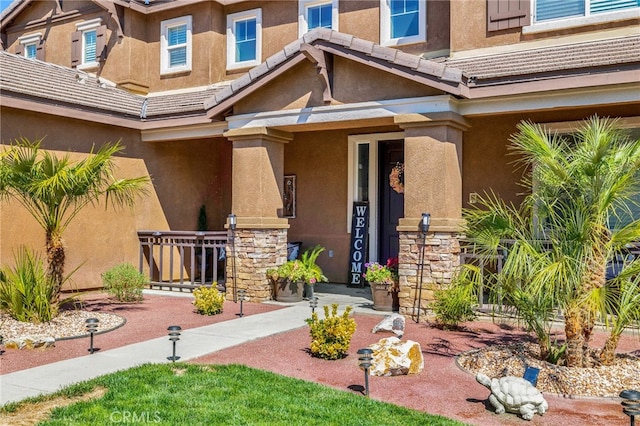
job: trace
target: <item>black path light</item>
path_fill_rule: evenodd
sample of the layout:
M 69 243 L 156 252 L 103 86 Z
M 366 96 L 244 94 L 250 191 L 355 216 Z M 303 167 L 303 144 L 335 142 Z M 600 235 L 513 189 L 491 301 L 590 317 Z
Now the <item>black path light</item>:
M 238 299 L 240 302 L 240 311 L 238 315 L 237 313 L 238 316 L 242 317 L 244 316 L 243 309 L 243 302 L 248 301 L 249 299 L 246 289 L 238 289 Z
M 423 282 L 424 266 L 426 239 L 427 233 L 429 229 L 431 220 L 430 213 L 422 213 L 422 218 L 420 224 L 420 228 L 423 238 L 421 250 L 421 254 L 419 266 L 420 270 L 418 288 L 418 307 L 417 318 L 416 322 L 419 323 L 420 321 L 421 299 Z
M 315 312 L 315 308 L 317 308 L 318 304 L 318 299 L 316 296 L 312 296 L 309 300 L 309 303 L 313 314 Z
M 373 350 L 369 348 L 363 348 L 356 351 L 359 356 L 359 367 L 364 370 L 365 384 L 365 396 L 369 397 L 369 370 L 372 364 L 373 356 Z
M 173 344 L 173 355 L 169 357 L 167 357 L 167 359 L 172 361 L 173 362 L 181 358 L 178 356 L 176 356 L 176 342 L 181 339 L 180 338 L 181 332 L 180 334 L 181 327 L 178 325 L 173 325 L 168 327 L 169 335 L 169 339 Z
M 619 397 L 624 399 L 621 403 L 623 408 L 623 413 L 630 416 L 630 425 L 633 426 L 635 425 L 635 416 L 640 415 L 640 391 L 634 390 L 623 390 L 619 395 Z
M 97 330 L 99 321 L 97 318 L 88 318 L 85 322 L 86 329 L 90 336 L 90 346 L 88 350 L 92 355 L 95 351 L 99 350 L 100 349 L 94 347 L 94 334 Z

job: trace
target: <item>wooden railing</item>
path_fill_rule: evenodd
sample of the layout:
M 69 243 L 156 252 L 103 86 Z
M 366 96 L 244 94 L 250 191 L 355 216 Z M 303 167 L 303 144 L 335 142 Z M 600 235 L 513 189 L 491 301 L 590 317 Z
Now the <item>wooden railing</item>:
M 139 270 L 150 278 L 150 286 L 186 289 L 193 289 L 203 285 L 210 286 L 215 282 L 219 286 L 224 285 L 226 279 L 225 274 L 226 247 L 228 240 L 228 235 L 226 231 L 139 231 Z

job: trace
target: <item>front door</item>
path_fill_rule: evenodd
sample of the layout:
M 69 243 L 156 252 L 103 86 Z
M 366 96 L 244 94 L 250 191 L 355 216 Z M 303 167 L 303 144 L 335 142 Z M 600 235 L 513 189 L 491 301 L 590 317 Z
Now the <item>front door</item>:
M 399 235 L 397 228 L 399 221 L 404 215 L 404 197 L 403 190 L 397 183 L 393 189 L 390 184 L 390 176 L 394 168 L 400 169 L 403 165 L 404 161 L 404 151 L 403 140 L 390 140 L 386 141 L 380 141 L 378 146 L 379 154 L 378 174 L 379 178 L 379 239 L 378 243 L 379 251 L 379 261 L 384 264 L 387 259 L 398 256 L 399 250 Z M 402 174 L 399 180 L 403 183 Z M 395 172 L 394 177 L 399 173 Z

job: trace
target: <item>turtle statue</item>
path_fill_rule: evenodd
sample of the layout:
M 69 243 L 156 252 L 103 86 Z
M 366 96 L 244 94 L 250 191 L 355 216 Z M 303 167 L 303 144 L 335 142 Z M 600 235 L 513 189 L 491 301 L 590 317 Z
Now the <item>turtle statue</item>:
M 476 374 L 476 381 L 490 389 L 489 401 L 495 409 L 496 414 L 501 414 L 505 412 L 518 413 L 526 420 L 531 420 L 536 413 L 542 415 L 548 410 L 548 404 L 540 391 L 524 378 L 509 376 L 491 379 L 482 373 Z

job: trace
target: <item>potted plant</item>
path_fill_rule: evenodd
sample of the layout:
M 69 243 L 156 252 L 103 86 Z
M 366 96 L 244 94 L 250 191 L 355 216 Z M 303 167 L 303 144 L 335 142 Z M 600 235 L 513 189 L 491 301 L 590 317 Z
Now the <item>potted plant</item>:
M 315 263 L 319 255 L 326 249 L 318 244 L 316 246 L 305 251 L 301 256 L 301 260 L 306 270 L 305 278 L 306 288 L 306 296 L 309 298 L 313 297 L 314 291 L 314 284 L 317 282 L 328 282 L 327 278 L 323 273 L 322 269 Z
M 398 258 L 389 258 L 385 265 L 375 262 L 370 262 L 365 264 L 366 271 L 363 275 L 365 280 L 369 282 L 372 294 L 374 309 L 382 311 L 397 311 L 399 308 L 399 302 L 398 293 L 399 289 L 398 276 Z
M 290 260 L 277 268 L 267 270 L 267 276 L 274 286 L 275 299 L 282 302 L 291 303 L 302 301 L 304 292 L 305 284 L 311 286 L 317 282 L 327 281 L 322 270 L 316 263 L 317 258 L 324 248 L 320 246 L 317 246 L 304 252 L 301 259 Z

